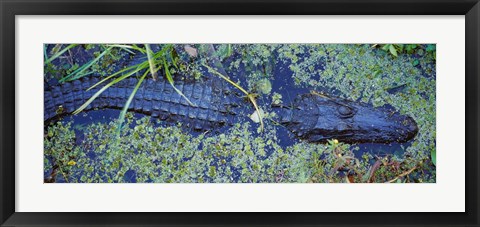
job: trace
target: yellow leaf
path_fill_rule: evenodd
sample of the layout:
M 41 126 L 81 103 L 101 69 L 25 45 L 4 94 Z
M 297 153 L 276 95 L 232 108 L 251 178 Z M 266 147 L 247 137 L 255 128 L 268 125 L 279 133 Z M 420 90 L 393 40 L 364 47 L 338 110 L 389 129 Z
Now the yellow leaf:
M 77 163 L 75 161 L 71 160 L 67 163 L 69 166 L 73 166 Z
M 191 45 L 186 45 L 185 44 L 184 49 L 190 57 L 194 58 L 197 57 L 198 53 L 196 48 L 189 46 Z
M 259 109 L 259 111 L 255 110 L 255 112 L 250 115 L 250 118 L 253 122 L 258 123 L 260 122 L 260 117 L 261 119 L 264 115 L 264 113 L 262 109 Z

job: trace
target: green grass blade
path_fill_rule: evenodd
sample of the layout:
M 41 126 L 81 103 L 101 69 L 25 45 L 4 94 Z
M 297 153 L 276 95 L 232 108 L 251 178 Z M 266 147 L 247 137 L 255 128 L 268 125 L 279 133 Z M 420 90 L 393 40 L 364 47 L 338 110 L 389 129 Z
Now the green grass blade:
M 48 63 L 46 62 L 48 58 L 47 50 L 47 46 L 48 45 L 44 44 L 44 61 L 46 65 Z
M 98 56 L 94 59 L 87 63 L 83 65 L 73 72 L 60 80 L 60 82 L 62 82 L 74 80 L 79 78 L 77 75 L 81 73 L 87 69 L 100 59 L 111 50 L 112 47 L 110 47 L 105 50 Z
M 78 45 L 79 44 L 71 44 L 69 45 L 60 51 L 59 51 L 45 61 L 44 64 L 45 65 L 49 63 L 57 58 L 70 49 Z
M 107 84 L 98 91 L 89 99 L 76 110 L 72 113 L 75 115 L 81 112 L 82 111 L 89 105 L 102 93 L 111 86 L 128 77 L 137 72 L 135 71 L 134 71 L 127 74 L 122 75 L 122 76 L 115 79 L 109 83 Z
M 171 48 L 170 53 L 170 57 L 172 61 L 173 66 L 178 70 L 179 68 L 177 64 L 177 60 L 174 55 L 174 48 Z
M 392 55 L 396 57 L 398 57 L 397 51 L 394 45 L 390 45 L 389 50 Z
M 146 53 L 144 48 L 141 48 L 135 44 L 132 45 L 132 46 L 134 49 L 139 51 L 144 54 Z
M 120 136 L 121 129 L 124 121 L 125 119 L 126 112 L 127 112 L 130 105 L 137 91 L 148 73 L 148 71 L 146 71 L 140 79 L 130 95 L 121 112 L 119 116 L 118 123 L 117 131 L 117 135 Z
M 152 56 L 152 51 L 149 44 L 145 44 L 146 52 L 147 52 L 147 56 L 150 68 L 150 72 L 154 80 L 157 80 L 157 74 L 156 72 L 154 60 Z
M 131 70 L 132 70 L 134 71 L 131 71 L 135 73 L 142 70 L 146 68 L 147 64 L 148 64 L 146 60 L 145 62 L 140 63 L 136 65 L 128 67 L 118 71 L 115 73 L 111 75 L 106 77 L 100 81 L 93 85 L 89 88 L 88 87 L 87 91 L 92 89 L 106 81 L 115 76 L 121 73 Z
M 233 54 L 232 45 L 233 44 L 226 44 L 228 45 L 227 48 L 227 52 L 226 56 L 227 58 L 231 56 Z
M 436 149 L 432 149 L 431 152 L 431 158 L 432 162 L 436 167 Z
M 107 44 L 104 46 L 109 47 L 116 47 L 121 49 L 129 53 L 134 55 L 135 53 L 129 49 L 133 49 L 142 52 L 140 53 L 144 53 L 144 49 L 138 50 L 134 47 L 130 45 L 114 44 Z
M 165 56 L 166 52 L 172 48 L 173 48 L 173 45 L 171 44 L 167 44 L 163 46 L 161 50 L 155 53 L 154 52 L 153 58 L 154 60 L 159 59 L 162 61 L 165 60 L 166 57 Z
M 125 51 L 133 55 L 135 55 L 135 53 L 127 48 L 119 47 L 120 49 Z
M 215 74 L 219 76 L 237 88 L 241 91 L 246 95 L 249 95 L 249 93 L 239 85 L 231 80 L 226 76 L 220 73 L 216 70 L 205 64 L 201 64 L 205 67 L 210 71 Z
M 132 54 L 136 54 L 134 52 L 130 51 L 130 49 L 138 51 L 144 54 L 146 53 L 145 49 L 141 48 L 136 45 L 117 44 L 107 44 L 106 47 L 115 47 L 120 48 Z
M 184 98 L 190 105 L 196 107 L 196 105 L 191 102 L 183 93 L 174 86 L 174 82 L 167 65 L 166 60 L 164 60 L 164 64 L 166 76 L 170 84 L 178 94 Z

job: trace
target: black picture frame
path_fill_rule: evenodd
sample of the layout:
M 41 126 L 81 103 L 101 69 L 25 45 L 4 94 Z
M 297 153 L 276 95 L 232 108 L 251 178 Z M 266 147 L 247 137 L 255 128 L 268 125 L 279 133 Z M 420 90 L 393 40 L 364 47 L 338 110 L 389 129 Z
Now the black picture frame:
M 98 225 L 119 226 L 185 226 L 189 225 L 216 226 L 260 226 L 273 225 L 296 226 L 301 225 L 320 226 L 329 225 L 340 226 L 363 225 L 405 225 L 412 226 L 435 225 L 476 226 L 480 225 L 479 193 L 480 175 L 479 136 L 478 131 L 480 127 L 478 117 L 480 90 L 479 82 L 480 6 L 479 0 L 339 0 L 335 1 L 327 0 L 233 0 L 229 1 L 221 0 L 104 0 L 100 1 L 82 0 L 63 1 L 57 0 L 0 0 L 0 20 L 1 28 L 0 83 L 1 87 L 0 100 L 1 109 L 0 118 L 0 222 L 4 226 L 67 226 L 71 225 L 84 226 Z M 15 212 L 15 55 L 15 15 L 156 15 L 158 14 L 199 15 L 282 15 L 286 14 L 311 15 L 466 15 L 466 132 L 466 213 L 461 213 L 29 213 Z M 412 205 L 421 206 L 421 201 Z

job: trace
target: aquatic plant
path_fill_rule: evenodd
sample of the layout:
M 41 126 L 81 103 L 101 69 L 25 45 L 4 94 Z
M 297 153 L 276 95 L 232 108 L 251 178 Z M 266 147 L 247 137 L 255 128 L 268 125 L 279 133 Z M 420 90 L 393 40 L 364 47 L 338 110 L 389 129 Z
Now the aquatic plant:
M 73 147 L 75 133 L 70 124 L 58 123 L 49 127 L 51 134 L 45 142 L 45 161 L 56 159 L 60 169 L 66 172 L 56 181 L 79 182 L 175 182 L 183 183 L 194 182 L 268 182 L 275 183 L 303 182 L 320 183 L 369 182 L 408 181 L 409 174 L 414 172 L 408 163 L 391 157 L 380 158 L 376 165 L 371 165 L 369 156 L 362 160 L 357 159 L 352 152 L 359 148 L 333 140 L 326 144 L 317 144 L 299 143 L 283 148 L 279 143 L 281 139 L 276 136 L 276 128 L 268 125 L 265 133 L 256 135 L 252 133 L 249 123 L 234 125 L 229 131 L 216 135 L 200 134 L 196 136 L 183 132 L 177 127 L 159 127 L 148 117 L 137 119 L 127 112 L 126 123 L 131 126 L 120 129 L 122 140 L 117 143 L 111 143 L 115 138 L 115 133 L 118 128 L 115 122 L 90 124 L 82 133 L 85 138 L 79 145 Z M 50 165 L 44 165 L 48 177 L 51 173 Z M 65 150 L 69 155 L 65 156 Z
M 430 54 L 432 58 L 436 59 L 436 45 L 434 44 L 375 44 L 371 46 L 374 47 L 380 47 L 380 49 L 386 52 L 388 52 L 395 57 L 398 57 L 398 54 L 402 53 L 423 55 L 425 53 Z M 413 66 L 415 66 L 419 64 L 419 63 L 418 59 L 413 62 Z

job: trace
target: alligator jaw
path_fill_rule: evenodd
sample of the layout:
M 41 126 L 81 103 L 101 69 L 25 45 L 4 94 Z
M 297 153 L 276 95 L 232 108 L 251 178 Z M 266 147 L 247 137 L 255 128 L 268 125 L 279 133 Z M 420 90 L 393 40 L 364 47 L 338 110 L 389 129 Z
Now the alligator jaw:
M 401 115 L 397 112 L 382 107 L 376 108 L 370 105 L 350 101 L 338 98 L 329 97 L 315 94 L 306 94 L 298 96 L 295 100 L 294 107 L 288 109 L 284 108 L 277 108 L 277 112 L 281 119 L 281 123 L 285 126 L 298 137 L 308 142 L 313 142 L 324 143 L 328 140 L 335 139 L 347 143 L 381 143 L 404 142 L 413 138 L 418 131 L 417 123 L 410 117 Z

